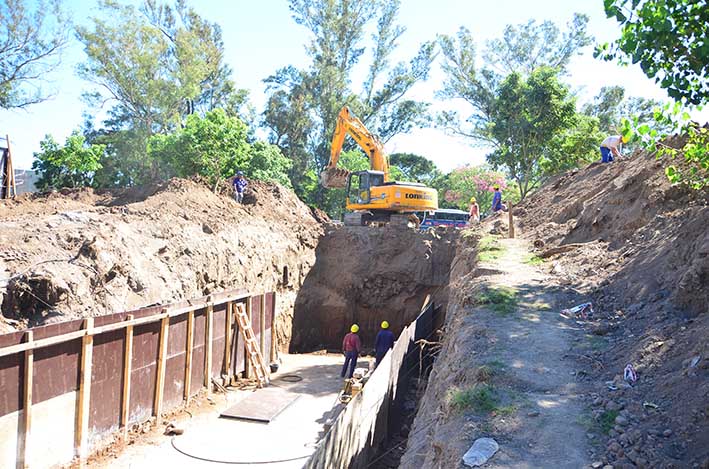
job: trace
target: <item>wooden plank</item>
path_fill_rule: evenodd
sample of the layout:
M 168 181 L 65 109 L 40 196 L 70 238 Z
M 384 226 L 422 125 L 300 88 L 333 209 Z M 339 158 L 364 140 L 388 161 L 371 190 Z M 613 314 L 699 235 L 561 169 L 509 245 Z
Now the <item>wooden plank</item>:
M 207 393 L 211 394 L 211 377 L 212 355 L 212 341 L 213 333 L 212 329 L 213 325 L 213 308 L 211 305 L 207 307 L 205 326 L 205 358 L 204 381 L 203 385 L 207 388 Z
M 260 314 L 258 319 L 260 323 L 259 333 L 260 343 L 259 345 L 262 357 L 266 357 L 265 342 L 265 316 L 266 298 L 266 294 L 264 293 L 260 295 Z
M 33 373 L 33 349 L 29 349 L 24 352 L 23 395 L 23 408 L 20 434 L 19 439 L 20 450 L 17 467 L 23 469 L 29 467 L 29 456 L 31 453 L 30 440 L 31 442 L 31 425 L 32 403 Z M 33 342 L 33 332 L 30 330 L 24 333 L 24 340 L 27 344 Z
M 277 353 L 277 346 L 276 323 L 276 292 L 273 292 L 272 307 L 272 311 L 268 311 L 271 316 L 271 339 L 270 362 L 276 362 L 278 354 Z
M 188 402 L 190 395 L 191 380 L 192 370 L 192 360 L 194 336 L 194 311 L 189 311 L 188 314 L 186 347 L 186 353 L 184 387 L 184 400 Z
M 124 353 L 123 376 L 123 384 L 121 400 L 121 408 L 120 425 L 123 430 L 123 436 L 124 440 L 127 439 L 128 433 L 128 424 L 130 404 L 131 379 L 132 367 L 133 333 L 133 325 L 126 326 Z M 130 322 L 134 319 L 134 315 L 128 315 L 126 320 Z
M 224 373 L 228 380 L 230 380 L 232 374 L 231 371 L 231 356 L 232 324 L 233 304 L 230 300 L 227 304 L 225 319 L 225 340 L 224 363 Z
M 159 419 L 162 413 L 162 408 L 165 378 L 165 372 L 167 357 L 167 350 L 170 318 L 167 316 L 162 319 L 159 340 L 159 344 L 157 364 L 157 368 L 156 385 L 154 399 L 154 415 Z
M 75 454 L 79 459 L 80 463 L 85 460 L 88 454 L 88 432 L 92 367 L 93 345 L 93 337 L 92 333 L 94 318 L 88 318 L 84 320 L 83 328 L 86 333 L 82 340 L 82 346 L 80 368 L 80 377 L 78 393 L 78 408 L 76 418 L 75 443 Z
M 254 371 L 252 368 L 252 361 L 249 357 L 249 352 L 246 340 L 244 340 L 244 356 L 245 358 L 244 375 L 245 378 L 249 378 L 254 375 Z M 246 316 L 251 320 L 252 309 L 252 305 L 253 297 L 251 296 L 247 298 L 245 305 L 239 305 L 240 307 L 245 308 Z

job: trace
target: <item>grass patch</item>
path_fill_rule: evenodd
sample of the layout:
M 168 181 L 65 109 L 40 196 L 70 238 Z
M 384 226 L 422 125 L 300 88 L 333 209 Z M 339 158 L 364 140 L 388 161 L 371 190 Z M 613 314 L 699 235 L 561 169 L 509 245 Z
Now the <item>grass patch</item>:
M 496 413 L 501 416 L 507 416 L 515 414 L 517 412 L 518 408 L 516 405 L 512 404 L 507 406 L 497 408 Z
M 488 382 L 492 378 L 496 371 L 490 367 L 486 365 L 481 365 L 483 366 L 479 366 L 476 372 L 476 378 L 478 382 Z
M 537 301 L 533 303 L 527 303 L 525 306 L 529 307 L 527 308 L 543 311 L 551 311 L 552 309 L 551 305 L 548 303 L 541 301 Z
M 497 238 L 493 236 L 483 236 L 478 243 L 478 255 L 477 257 L 479 262 L 492 262 L 502 257 L 505 252 L 505 248 L 499 243 Z
M 583 428 L 588 432 L 593 432 L 597 430 L 596 423 L 591 416 L 587 413 L 583 413 L 576 418 L 576 422 Z
M 597 335 L 585 334 L 585 338 L 590 348 L 595 351 L 599 351 L 605 349 L 607 345 L 607 342 L 605 338 Z
M 601 430 L 604 434 L 608 434 L 615 424 L 615 420 L 619 413 L 619 412 L 615 410 L 605 411 L 600 415 L 598 420 Z
M 448 393 L 448 404 L 450 408 L 459 413 L 471 410 L 478 413 L 487 412 L 491 412 L 497 410 L 498 399 L 493 387 L 487 384 L 478 385 L 465 389 L 454 388 Z
M 487 288 L 480 296 L 480 304 L 486 305 L 493 311 L 499 314 L 505 315 L 510 314 L 517 308 L 518 301 L 516 289 L 509 287 L 497 287 L 495 288 Z
M 507 366 L 505 363 L 499 360 L 493 360 L 491 361 L 486 363 L 485 367 L 486 366 L 490 368 L 495 372 L 499 372 L 505 369 Z
M 522 258 L 522 262 L 529 265 L 536 266 L 544 264 L 545 260 L 538 256 L 534 254 L 530 253 L 529 252 L 523 260 Z

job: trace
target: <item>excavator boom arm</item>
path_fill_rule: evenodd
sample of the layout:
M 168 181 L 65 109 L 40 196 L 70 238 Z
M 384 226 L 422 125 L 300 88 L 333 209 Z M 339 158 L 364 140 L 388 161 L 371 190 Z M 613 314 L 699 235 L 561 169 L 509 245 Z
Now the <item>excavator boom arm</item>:
M 383 150 L 383 146 L 377 137 L 369 131 L 363 123 L 345 106 L 339 111 L 335 130 L 331 144 L 331 155 L 329 163 L 321 175 L 321 182 L 324 187 L 345 187 L 347 182 L 348 170 L 337 168 L 338 163 L 346 135 L 350 135 L 365 152 L 370 162 L 370 169 L 384 172 L 384 182 L 389 181 L 389 165 Z

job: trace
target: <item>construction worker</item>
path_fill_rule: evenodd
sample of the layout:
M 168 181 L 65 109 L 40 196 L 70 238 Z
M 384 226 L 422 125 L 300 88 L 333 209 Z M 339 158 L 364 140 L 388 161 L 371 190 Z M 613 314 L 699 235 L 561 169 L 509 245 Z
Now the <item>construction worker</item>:
M 471 225 L 480 221 L 479 207 L 474 196 L 470 200 L 469 217 L 468 224 Z
M 503 210 L 502 200 L 502 196 L 500 190 L 499 185 L 495 184 L 493 187 L 494 191 L 492 203 L 492 209 L 493 213 Z
M 605 139 L 600 146 L 601 158 L 602 163 L 609 163 L 614 161 L 614 156 L 618 157 L 622 156 L 620 151 L 622 144 L 627 143 L 628 139 L 627 137 L 618 135 L 614 136 L 610 136 Z
M 234 197 L 237 203 L 243 203 L 243 196 L 246 188 L 249 182 L 246 180 L 242 171 L 237 171 L 236 176 L 233 181 L 234 193 Z
M 394 335 L 389 329 L 389 324 L 386 320 L 381 323 L 381 329 L 377 335 L 375 342 L 375 368 L 379 364 L 386 354 L 388 350 L 393 348 L 394 342 L 395 340 Z
M 359 331 L 359 327 L 357 324 L 353 324 L 350 329 L 350 333 L 345 336 L 343 340 L 342 349 L 345 356 L 345 361 L 341 372 L 341 376 L 343 379 L 347 373 L 347 378 L 351 378 L 353 374 L 357 361 L 361 347 L 361 343 L 357 333 Z

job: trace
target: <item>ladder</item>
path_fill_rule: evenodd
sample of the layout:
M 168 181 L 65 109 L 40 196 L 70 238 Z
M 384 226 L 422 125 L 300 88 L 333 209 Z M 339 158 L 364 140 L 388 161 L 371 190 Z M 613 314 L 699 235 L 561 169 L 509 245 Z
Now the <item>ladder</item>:
M 256 375 L 258 388 L 263 387 L 269 384 L 268 370 L 265 363 L 253 331 L 251 323 L 243 303 L 236 304 L 236 311 L 239 330 L 246 346 L 247 361 L 252 367 Z

